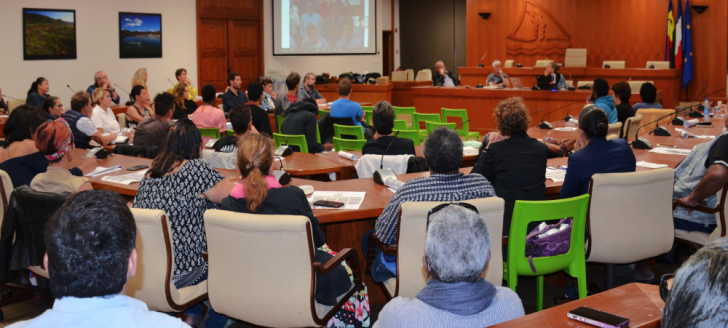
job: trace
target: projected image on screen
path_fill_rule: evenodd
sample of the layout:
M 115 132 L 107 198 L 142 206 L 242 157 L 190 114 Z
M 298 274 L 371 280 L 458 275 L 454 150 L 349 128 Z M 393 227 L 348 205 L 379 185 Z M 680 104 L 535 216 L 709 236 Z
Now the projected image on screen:
M 346 54 L 370 54 L 375 53 L 376 46 L 375 29 L 375 0 L 273 0 L 273 18 L 274 55 Z

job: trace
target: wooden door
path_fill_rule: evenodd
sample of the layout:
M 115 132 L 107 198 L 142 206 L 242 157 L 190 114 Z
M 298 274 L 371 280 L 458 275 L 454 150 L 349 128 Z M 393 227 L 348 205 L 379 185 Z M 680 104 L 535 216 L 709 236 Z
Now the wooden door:
M 200 28 L 198 32 L 198 90 L 201 90 L 204 85 L 209 83 L 213 84 L 218 92 L 223 92 L 227 86 L 228 58 L 228 20 L 224 19 L 200 19 Z
M 240 74 L 242 81 L 242 89 L 246 90 L 249 83 L 256 81 L 263 75 L 262 46 L 260 20 L 228 20 L 228 53 L 229 69 Z
M 393 35 L 392 31 L 383 31 L 383 52 L 382 50 L 383 67 L 382 76 L 391 76 L 391 72 L 394 71 L 394 58 L 393 54 L 394 44 Z

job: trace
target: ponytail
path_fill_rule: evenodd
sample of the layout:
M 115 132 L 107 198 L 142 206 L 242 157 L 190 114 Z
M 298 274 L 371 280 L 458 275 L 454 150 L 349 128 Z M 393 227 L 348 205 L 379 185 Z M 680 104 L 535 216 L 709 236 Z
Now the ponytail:
M 268 195 L 268 184 L 266 178 L 273 162 L 272 146 L 267 138 L 259 134 L 247 134 L 238 141 L 238 158 L 237 163 L 245 185 L 245 197 L 248 208 L 253 212 L 257 212 Z
M 245 197 L 247 205 L 252 212 L 257 212 L 259 208 L 267 196 L 268 192 L 268 184 L 260 169 L 259 169 L 251 164 L 251 168 L 248 172 L 245 185 Z
M 38 85 L 43 83 L 44 80 L 45 82 L 45 78 L 43 77 L 39 77 L 33 82 L 28 92 L 27 91 L 27 96 L 31 96 L 29 95 L 34 92 L 38 93 Z

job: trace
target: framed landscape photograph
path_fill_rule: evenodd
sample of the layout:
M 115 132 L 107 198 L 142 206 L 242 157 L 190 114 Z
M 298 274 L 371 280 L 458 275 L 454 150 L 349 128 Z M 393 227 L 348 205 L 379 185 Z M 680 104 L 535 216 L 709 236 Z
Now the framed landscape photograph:
M 126 12 L 119 12 L 119 40 L 120 58 L 162 58 L 162 43 L 161 14 L 130 13 Z
M 75 14 L 75 10 L 43 9 L 23 8 L 23 42 L 24 60 L 65 59 L 77 59 L 77 52 Z

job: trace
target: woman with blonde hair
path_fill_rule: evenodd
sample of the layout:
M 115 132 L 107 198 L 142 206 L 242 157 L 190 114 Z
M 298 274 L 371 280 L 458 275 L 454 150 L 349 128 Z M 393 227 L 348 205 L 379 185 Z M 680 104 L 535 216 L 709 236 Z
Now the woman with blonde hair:
M 189 85 L 185 83 L 181 83 L 174 87 L 173 93 L 175 100 L 176 108 L 173 115 L 173 119 L 178 119 L 187 118 L 187 116 L 193 114 L 197 108 L 196 103 L 188 98 L 189 94 Z
M 110 133 L 112 132 L 118 135 L 121 133 L 120 125 L 111 107 L 112 101 L 109 89 L 107 88 L 96 88 L 92 95 L 92 102 L 97 105 L 93 109 L 93 114 L 91 119 L 97 129 L 102 133 Z
M 146 84 L 148 77 L 146 68 L 139 68 L 134 74 L 132 78 L 132 82 L 131 85 L 132 89 L 135 86 L 140 85 L 144 87 L 144 92 L 146 92 L 147 98 L 147 99 L 151 99 L 148 92 L 147 84 Z
M 269 139 L 261 134 L 249 134 L 243 135 L 238 144 L 237 164 L 243 179 L 232 190 L 229 196 L 222 200 L 221 207 L 224 210 L 253 214 L 300 215 L 306 216 L 311 223 L 314 244 L 316 248 L 315 261 L 325 263 L 338 253 L 328 248 L 326 238 L 319 224 L 318 219 L 314 216 L 305 194 L 300 188 L 294 186 L 282 187 L 272 174 L 274 146 Z M 351 288 L 353 279 L 349 267 L 343 264 L 327 274 L 316 274 L 317 281 L 315 295 L 316 301 L 324 305 L 332 306 L 336 304 L 337 297 L 345 293 Z M 364 289 L 353 295 L 342 309 L 335 314 L 326 326 L 331 327 L 369 327 L 369 307 L 367 290 L 365 286 Z

